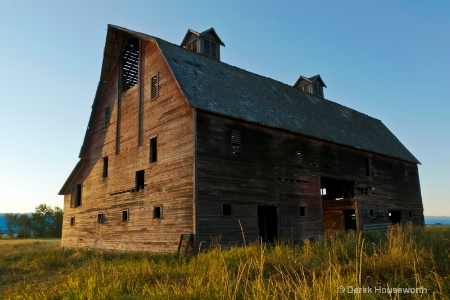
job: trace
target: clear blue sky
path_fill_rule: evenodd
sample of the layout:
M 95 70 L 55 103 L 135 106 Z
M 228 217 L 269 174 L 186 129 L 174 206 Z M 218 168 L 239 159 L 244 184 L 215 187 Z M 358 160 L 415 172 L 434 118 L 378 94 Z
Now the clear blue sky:
M 311 76 L 320 74 L 328 87 L 325 91 L 325 97 L 381 120 L 422 163 L 419 168 L 425 215 L 450 215 L 450 1 L 346 1 L 186 1 L 47 1 L 12 1 L 0 0 L 0 85 L 1 89 L 0 100 L 0 212 L 31 212 L 41 203 L 63 207 L 63 197 L 56 195 L 76 163 L 87 125 L 100 73 L 107 24 L 113 24 L 158 37 L 178 45 L 189 27 L 200 32 L 213 26 L 226 45 L 222 52 L 222 61 L 261 75 L 292 85 L 300 75 Z

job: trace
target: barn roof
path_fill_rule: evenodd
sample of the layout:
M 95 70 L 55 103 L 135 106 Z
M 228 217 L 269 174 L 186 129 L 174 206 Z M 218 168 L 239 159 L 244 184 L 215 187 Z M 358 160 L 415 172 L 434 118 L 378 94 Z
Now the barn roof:
M 170 67 L 186 97 L 188 104 L 194 108 L 243 120 L 267 126 L 286 130 L 303 135 L 384 155 L 415 163 L 420 163 L 381 121 L 339 104 L 299 90 L 291 86 L 269 78 L 258 75 L 187 50 L 157 38 L 158 44 Z
M 93 106 L 93 114 L 103 93 L 104 84 L 115 61 L 121 53 L 112 51 L 121 47 L 111 46 L 119 43 L 125 43 L 128 36 L 150 40 L 155 39 L 184 94 L 189 105 L 193 108 L 271 127 L 276 128 L 354 148 L 368 151 L 414 163 L 420 163 L 384 124 L 379 120 L 334 102 L 299 90 L 291 86 L 269 78 L 255 74 L 188 50 L 158 38 L 109 24 L 102 69 L 101 78 Z M 80 154 L 80 158 L 85 153 L 90 133 L 91 119 Z

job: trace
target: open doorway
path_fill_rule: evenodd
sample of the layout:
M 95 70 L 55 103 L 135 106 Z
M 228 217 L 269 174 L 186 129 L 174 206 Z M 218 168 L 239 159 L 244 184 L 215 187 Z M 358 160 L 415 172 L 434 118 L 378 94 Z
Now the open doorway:
M 356 217 L 355 210 L 353 209 L 347 209 L 343 210 L 344 217 L 344 221 L 345 231 L 354 230 L 358 229 L 357 228 L 356 223 Z
M 267 242 L 271 243 L 275 241 L 278 237 L 278 211 L 276 206 L 258 206 L 258 222 L 259 236 L 262 242 Z
M 323 223 L 325 235 L 330 235 L 328 236 L 339 234 L 349 230 L 357 230 L 357 223 L 355 211 L 355 203 L 354 192 L 355 182 L 347 180 L 324 177 L 321 177 L 320 196 L 322 201 Z
M 401 224 L 402 218 L 402 216 L 401 211 L 395 210 L 389 210 L 389 220 L 393 225 L 397 224 Z

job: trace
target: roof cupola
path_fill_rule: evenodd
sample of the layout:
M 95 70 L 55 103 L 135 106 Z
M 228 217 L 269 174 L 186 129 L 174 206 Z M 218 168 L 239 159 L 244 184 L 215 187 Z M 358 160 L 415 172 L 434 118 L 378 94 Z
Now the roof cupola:
M 319 74 L 314 76 L 309 78 L 302 76 L 298 79 L 294 85 L 294 87 L 298 89 L 318 96 L 324 98 L 323 87 L 327 87 L 321 78 Z
M 189 29 L 184 38 L 180 46 L 187 49 L 204 55 L 210 57 L 220 60 L 220 46 L 225 46 L 215 31 L 213 27 L 203 32 L 199 33 L 191 29 Z

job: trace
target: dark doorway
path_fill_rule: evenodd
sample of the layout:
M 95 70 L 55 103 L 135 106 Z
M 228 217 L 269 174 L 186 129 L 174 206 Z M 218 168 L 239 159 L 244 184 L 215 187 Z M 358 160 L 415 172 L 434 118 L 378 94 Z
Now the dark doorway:
M 275 241 L 278 236 L 277 215 L 278 215 L 276 206 L 258 206 L 258 220 L 259 236 L 262 240 L 262 242 L 267 242 L 271 243 Z
M 356 230 L 357 229 L 356 224 L 356 217 L 355 210 L 349 209 L 347 210 L 343 210 L 344 216 L 345 231 L 354 230 Z
M 391 210 L 389 210 L 389 221 L 393 224 L 401 224 L 402 218 L 401 211 Z

